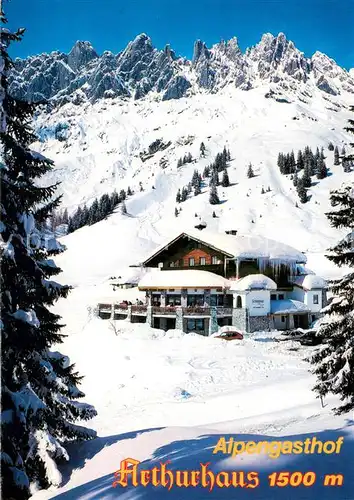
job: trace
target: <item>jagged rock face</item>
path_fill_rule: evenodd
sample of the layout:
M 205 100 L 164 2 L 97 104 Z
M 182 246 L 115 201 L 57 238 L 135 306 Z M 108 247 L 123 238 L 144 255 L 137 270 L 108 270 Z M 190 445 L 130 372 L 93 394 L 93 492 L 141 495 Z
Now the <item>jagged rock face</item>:
M 90 43 L 88 42 L 77 41 L 71 50 L 68 55 L 68 63 L 71 68 L 76 72 L 83 66 L 84 66 L 93 59 L 99 58 L 97 54 Z
M 259 78 L 266 79 L 277 82 L 284 76 L 290 76 L 298 81 L 306 82 L 310 71 L 310 64 L 301 52 L 294 46 L 293 42 L 287 40 L 284 34 L 282 32 L 276 37 L 270 34 L 263 35 L 261 42 L 248 51 L 248 57 L 253 63 L 255 71 Z
M 326 94 L 337 95 L 343 90 L 354 93 L 354 79 L 347 71 L 341 68 L 332 59 L 317 51 L 311 59 L 307 59 L 282 32 L 277 37 L 270 34 L 263 35 L 261 41 L 243 54 L 240 49 L 236 38 L 218 43 L 209 49 L 201 39 L 195 42 L 192 61 L 177 57 L 168 44 L 162 51 L 154 48 L 150 39 L 146 34 L 138 35 L 118 56 L 108 51 L 99 56 L 89 42 L 77 42 L 68 54 L 57 52 L 30 57 L 24 60 L 16 59 L 13 71 L 10 76 L 10 91 L 15 96 L 32 101 L 50 100 L 54 105 L 60 105 L 70 102 L 77 104 L 87 101 L 94 102 L 101 98 L 118 97 L 129 97 L 140 99 L 152 93 L 163 100 L 176 99 L 198 91 L 216 92 L 229 85 L 245 90 L 266 82 L 277 84 L 281 88 L 296 92 L 302 84 L 315 85 Z

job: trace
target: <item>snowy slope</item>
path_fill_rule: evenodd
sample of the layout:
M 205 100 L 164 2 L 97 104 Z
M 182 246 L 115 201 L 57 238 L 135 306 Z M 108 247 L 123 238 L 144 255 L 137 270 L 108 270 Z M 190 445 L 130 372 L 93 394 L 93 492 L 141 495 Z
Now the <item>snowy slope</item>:
M 292 342 L 274 342 L 274 334 L 264 333 L 253 334 L 243 341 L 230 342 L 190 334 L 182 336 L 176 331 L 167 333 L 139 324 L 132 325 L 123 321 L 115 322 L 118 328 L 116 337 L 107 320 L 91 319 L 82 331 L 70 336 L 65 342 L 65 352 L 76 361 L 77 367 L 85 376 L 82 388 L 99 413 L 92 423 L 100 437 L 92 442 L 70 446 L 71 462 L 62 468 L 64 484 L 62 489 L 38 492 L 32 500 L 55 498 L 79 499 L 118 498 L 156 498 L 156 490 L 126 492 L 112 488 L 113 474 L 119 467 L 120 460 L 129 457 L 144 461 L 147 469 L 156 459 L 172 460 L 172 467 L 182 469 L 196 469 L 200 462 L 211 462 L 216 469 L 258 470 L 263 478 L 261 488 L 255 491 L 256 497 L 269 500 L 275 498 L 266 486 L 265 473 L 283 470 L 315 470 L 320 478 L 325 473 L 345 473 L 345 487 L 336 489 L 336 499 L 352 500 L 353 485 L 350 470 L 354 435 L 349 416 L 334 418 L 330 409 L 336 401 L 327 399 L 323 409 L 311 390 L 313 380 L 303 359 L 312 348 L 293 349 L 299 346 Z M 220 435 L 231 434 L 238 440 L 278 440 L 285 436 L 294 441 L 315 435 L 320 439 L 336 439 L 344 435 L 345 443 L 340 455 L 287 456 L 274 460 L 263 455 L 232 458 L 227 455 L 212 455 L 212 450 Z M 319 492 L 333 497 L 319 486 L 306 489 L 299 498 L 297 489 L 287 490 L 287 495 L 279 498 L 318 499 Z M 168 493 L 174 498 L 206 498 L 202 491 L 186 490 L 181 497 L 176 489 Z M 215 498 L 233 498 L 232 492 L 217 488 L 213 494 Z
M 263 97 L 267 88 L 262 87 L 246 92 L 231 87 L 213 95 L 208 94 L 164 102 L 155 102 L 148 99 L 139 101 L 105 100 L 80 107 L 69 104 L 48 115 L 42 113 L 35 124 L 38 130 L 52 131 L 58 123 L 67 125 L 67 141 L 59 141 L 49 135 L 43 142 L 36 143 L 34 147 L 55 160 L 55 170 L 43 182 L 62 182 L 59 189 L 63 194 L 63 206 L 71 211 L 84 202 L 90 203 L 97 196 L 130 186 L 136 192 L 127 202 L 128 215 L 122 216 L 118 211 L 107 220 L 79 230 L 63 239 L 69 250 L 59 259 L 66 272 L 65 278 L 75 284 L 96 278 L 104 280 L 129 265 L 137 263 L 156 246 L 178 231 L 193 228 L 200 217 L 206 221 L 210 230 L 237 229 L 240 234 L 255 234 L 277 240 L 314 255 L 315 271 L 321 272 L 327 264 L 322 254 L 339 236 L 330 226 L 324 214 L 329 209 L 328 192 L 353 178 L 353 172 L 344 174 L 342 166 L 333 166 L 333 152 L 326 150 L 329 140 L 340 147 L 350 141 L 343 128 L 350 113 L 342 109 L 336 112 L 327 109 L 329 103 L 318 90 L 307 104 L 297 101 L 287 104 Z M 280 174 L 276 161 L 278 152 L 303 149 L 307 144 L 314 148 L 324 146 L 331 175 L 320 181 L 316 181 L 309 191 L 312 199 L 302 206 L 290 179 Z M 190 181 L 195 168 L 201 171 L 225 145 L 230 149 L 232 158 L 229 169 L 231 187 L 218 189 L 222 204 L 213 207 L 209 203 L 209 188 L 206 182 L 201 194 L 181 204 L 182 211 L 178 217 L 174 216 L 176 192 Z M 143 162 L 139 156 L 157 138 L 171 146 Z M 177 159 L 190 151 L 196 162 L 177 169 Z M 248 180 L 245 169 L 251 160 L 257 177 Z M 207 158 L 200 158 L 199 147 L 202 140 L 207 148 Z M 345 102 L 344 96 L 332 97 L 333 102 Z M 165 169 L 160 163 L 162 159 L 167 163 Z M 261 194 L 269 186 L 272 191 Z M 145 188 L 140 193 L 139 182 Z M 217 219 L 211 216 L 215 209 Z M 121 237 L 124 232 L 124 245 Z

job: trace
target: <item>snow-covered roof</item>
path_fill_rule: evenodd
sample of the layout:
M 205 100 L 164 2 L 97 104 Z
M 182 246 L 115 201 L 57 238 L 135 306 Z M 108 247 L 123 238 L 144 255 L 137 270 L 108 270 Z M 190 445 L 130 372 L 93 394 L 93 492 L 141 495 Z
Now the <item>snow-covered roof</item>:
M 122 272 L 118 273 L 117 277 L 112 280 L 113 283 L 120 284 L 133 284 L 137 285 L 141 278 L 150 270 L 147 268 L 138 267 L 138 268 L 129 269 Z
M 226 254 L 231 258 L 245 258 L 271 260 L 280 263 L 306 263 L 307 260 L 304 254 L 290 246 L 277 241 L 259 236 L 241 235 L 232 235 L 224 233 L 213 232 L 206 230 L 201 231 L 197 230 L 190 230 L 180 233 L 157 248 L 151 256 L 145 260 L 149 260 L 182 236 L 188 236 Z
M 241 291 L 249 290 L 254 289 L 273 290 L 277 290 L 277 285 L 273 280 L 266 276 L 262 274 L 250 274 L 236 281 L 231 282 L 230 290 Z
M 227 288 L 231 285 L 229 281 L 221 276 L 206 271 L 198 270 L 179 270 L 167 271 L 160 270 L 147 273 L 140 281 L 138 284 L 138 288 L 142 290 L 152 288 L 164 289 L 169 288 Z
M 295 284 L 307 290 L 319 289 L 323 289 L 327 288 L 327 285 L 326 281 L 322 278 L 314 274 L 310 274 L 308 275 L 304 275 L 296 277 L 294 281 Z
M 282 314 L 308 312 L 309 308 L 302 302 L 296 300 L 290 299 L 286 299 L 282 300 L 270 300 L 271 306 L 271 314 Z

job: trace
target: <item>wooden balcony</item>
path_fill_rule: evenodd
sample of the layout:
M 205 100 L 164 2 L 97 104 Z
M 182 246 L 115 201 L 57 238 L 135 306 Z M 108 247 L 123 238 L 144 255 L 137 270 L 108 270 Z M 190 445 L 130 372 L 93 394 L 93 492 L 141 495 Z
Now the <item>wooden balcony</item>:
M 189 307 L 183 307 L 182 309 L 184 317 L 185 316 L 210 316 L 210 309 L 209 307 L 197 306 L 191 306 Z
M 145 305 L 132 305 L 131 308 L 132 315 L 144 315 L 144 317 L 147 313 L 147 306 Z
M 174 306 L 158 307 L 160 306 L 154 306 L 153 305 L 152 310 L 153 315 L 160 316 L 173 316 L 173 318 L 176 314 L 176 307 Z

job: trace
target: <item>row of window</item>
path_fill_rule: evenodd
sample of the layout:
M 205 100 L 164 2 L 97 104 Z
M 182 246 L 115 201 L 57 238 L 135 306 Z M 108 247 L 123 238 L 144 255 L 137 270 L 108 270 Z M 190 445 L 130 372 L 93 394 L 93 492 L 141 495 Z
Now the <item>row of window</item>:
M 271 294 L 271 300 L 284 300 L 284 294 Z M 319 298 L 318 294 L 314 294 L 313 297 L 313 304 L 319 304 Z
M 199 262 L 198 264 L 196 263 L 196 259 L 194 257 L 190 257 L 188 261 L 189 268 L 190 267 L 194 267 L 192 266 L 198 265 L 203 266 L 206 265 L 206 257 L 201 257 L 199 258 Z M 181 259 L 173 263 L 172 260 L 169 264 L 169 267 L 183 267 L 184 263 L 183 259 Z M 216 265 L 220 264 L 220 259 L 216 256 L 212 256 L 211 259 L 211 263 L 212 265 Z

